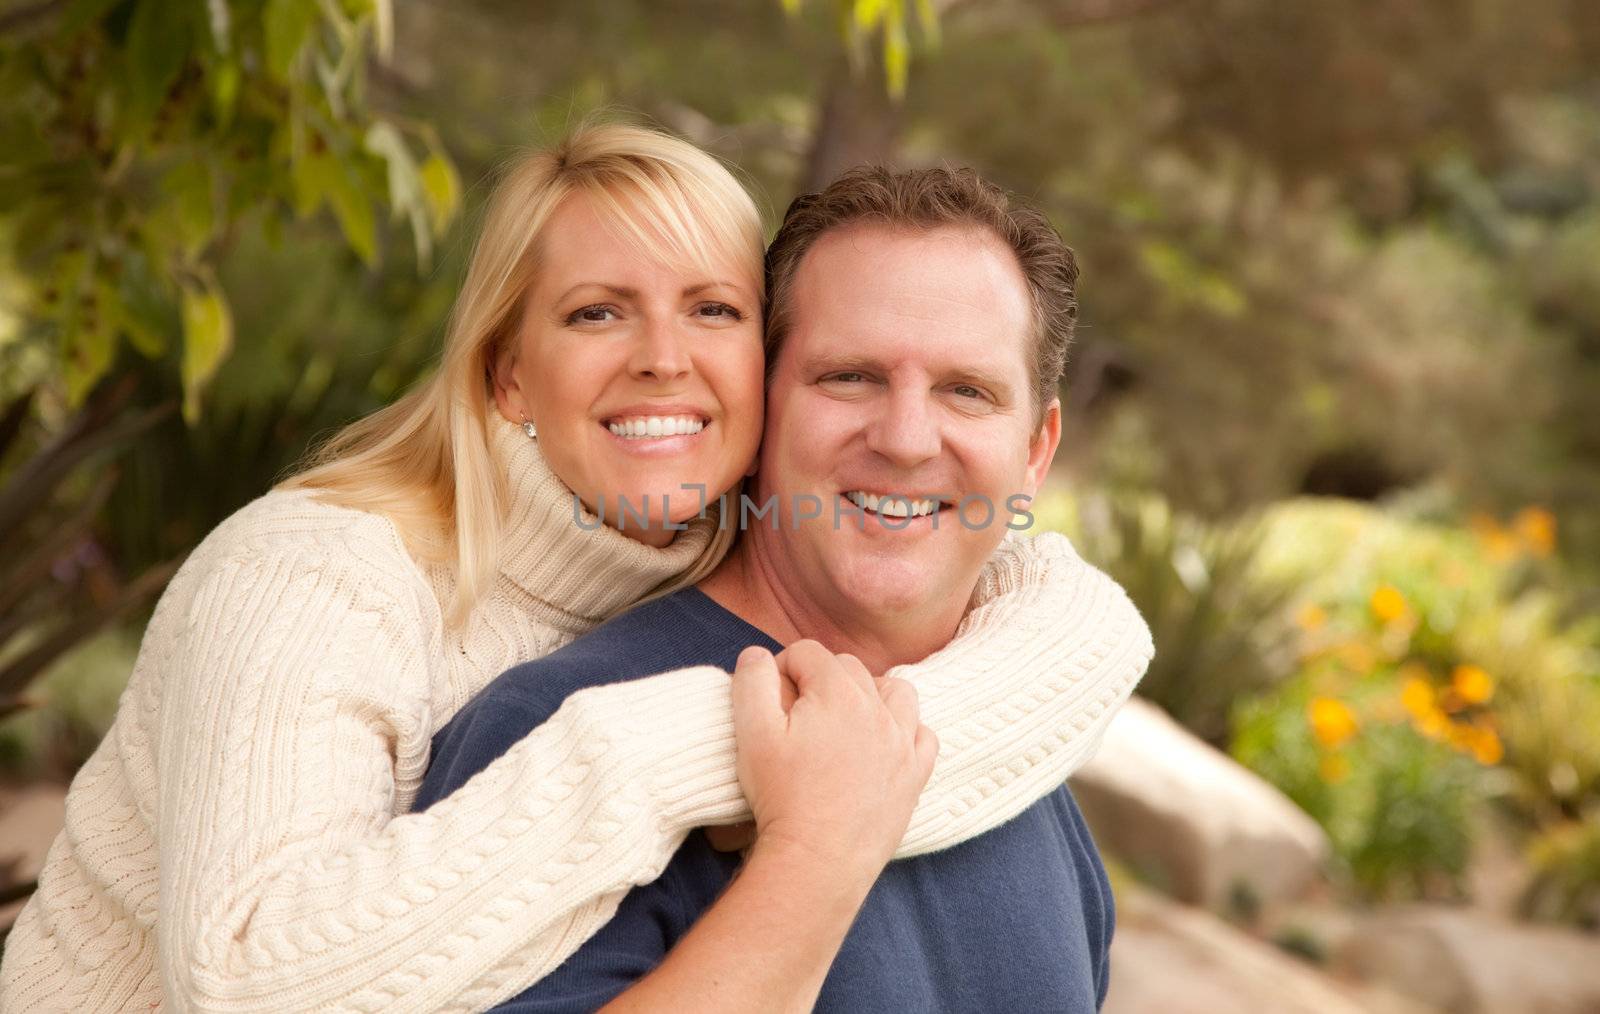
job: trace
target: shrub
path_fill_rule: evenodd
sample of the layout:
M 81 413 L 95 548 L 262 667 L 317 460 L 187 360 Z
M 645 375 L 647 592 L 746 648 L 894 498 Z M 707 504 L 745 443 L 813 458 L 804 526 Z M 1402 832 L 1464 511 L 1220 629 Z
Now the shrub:
M 1162 499 L 1087 495 L 1072 503 L 1061 497 L 1044 498 L 1034 510 L 1037 524 L 1067 532 L 1086 560 L 1105 570 L 1126 589 L 1152 630 L 1157 653 L 1138 690 L 1203 739 L 1220 746 L 1230 739 L 1230 713 L 1236 698 L 1268 688 L 1293 670 L 1292 635 L 1286 607 L 1292 587 L 1286 582 L 1257 577 L 1255 563 L 1263 532 L 1249 522 L 1228 526 L 1213 525 L 1174 511 Z

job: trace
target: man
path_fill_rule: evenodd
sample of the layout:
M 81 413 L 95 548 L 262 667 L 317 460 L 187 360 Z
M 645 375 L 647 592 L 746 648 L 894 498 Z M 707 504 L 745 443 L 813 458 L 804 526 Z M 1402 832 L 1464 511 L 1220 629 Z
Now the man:
M 734 691 L 742 769 L 809 767 L 785 781 L 756 770 L 749 783 L 758 836 L 747 860 L 713 850 L 702 834 L 689 837 L 659 880 L 630 892 L 612 921 L 556 970 L 506 1006 L 525 1011 L 640 1009 L 998 1010 L 1093 1010 L 1104 1000 L 1112 916 L 1110 888 L 1081 817 L 1064 785 L 995 831 L 940 853 L 886 864 L 930 768 L 933 748 L 908 687 L 869 676 L 926 656 L 951 641 L 980 573 L 1017 508 L 1038 491 L 1060 439 L 1060 407 L 1055 395 L 1075 317 L 1076 263 L 1045 220 L 966 171 L 862 169 L 793 204 L 768 254 L 768 415 L 752 500 L 775 515 L 752 522 L 725 563 L 699 586 L 642 606 L 559 652 L 506 674 L 442 732 L 419 806 L 446 794 L 588 681 L 688 664 L 739 662 Z M 805 677 L 788 720 L 779 714 L 770 650 L 806 655 L 842 654 L 826 677 Z M 849 783 L 852 766 L 882 778 L 875 794 Z M 773 795 L 814 794 L 805 806 Z M 811 737 L 783 739 L 785 724 Z

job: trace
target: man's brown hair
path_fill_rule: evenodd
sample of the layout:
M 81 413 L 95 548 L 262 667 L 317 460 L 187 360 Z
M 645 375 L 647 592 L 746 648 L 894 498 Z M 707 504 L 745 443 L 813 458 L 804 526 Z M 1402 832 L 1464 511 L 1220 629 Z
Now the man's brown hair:
M 765 343 L 769 375 L 792 323 L 792 291 L 796 274 L 807 251 L 828 231 L 864 222 L 893 228 L 930 229 L 949 226 L 984 228 L 998 236 L 1014 254 L 1030 291 L 1034 322 L 1034 351 L 1029 367 L 1036 418 L 1056 394 L 1077 318 L 1076 285 L 1079 270 L 1074 255 L 1040 211 L 1017 204 L 1005 190 L 981 179 L 972 169 L 941 167 L 896 172 L 879 166 L 864 166 L 847 171 L 821 191 L 800 195 L 788 206 L 783 223 L 765 255 L 765 277 L 768 305 Z

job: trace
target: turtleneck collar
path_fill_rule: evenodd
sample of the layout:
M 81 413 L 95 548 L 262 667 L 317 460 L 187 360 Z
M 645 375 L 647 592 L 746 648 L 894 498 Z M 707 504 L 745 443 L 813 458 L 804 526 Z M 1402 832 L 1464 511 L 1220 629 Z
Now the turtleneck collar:
M 654 548 L 626 536 L 588 511 L 548 465 L 535 439 L 528 438 L 519 426 L 506 420 L 491 403 L 487 423 L 491 452 L 507 479 L 510 505 L 502 540 L 500 571 L 530 596 L 555 609 L 591 622 L 597 622 L 636 602 L 665 583 L 682 578 L 686 584 L 709 574 L 731 545 L 733 533 L 717 530 L 718 516 L 714 503 L 704 519 L 695 519 L 666 547 Z

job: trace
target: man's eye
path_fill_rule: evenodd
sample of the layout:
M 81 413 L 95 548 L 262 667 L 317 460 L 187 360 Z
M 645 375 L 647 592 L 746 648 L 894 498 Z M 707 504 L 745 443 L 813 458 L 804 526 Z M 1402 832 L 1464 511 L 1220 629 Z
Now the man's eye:
M 743 314 L 736 308 L 725 303 L 713 302 L 703 304 L 698 308 L 698 312 L 705 316 L 733 321 L 739 321 L 743 319 Z
M 983 398 L 984 394 L 980 389 L 972 385 L 957 385 L 951 390 L 957 395 L 964 398 Z
M 567 316 L 566 323 L 570 325 L 578 323 L 600 323 L 605 322 L 615 315 L 615 309 L 606 304 L 596 304 L 580 308 Z
M 836 373 L 823 378 L 825 382 L 836 383 L 840 382 L 845 383 L 857 383 L 865 380 L 864 375 L 858 372 L 850 371 Z

